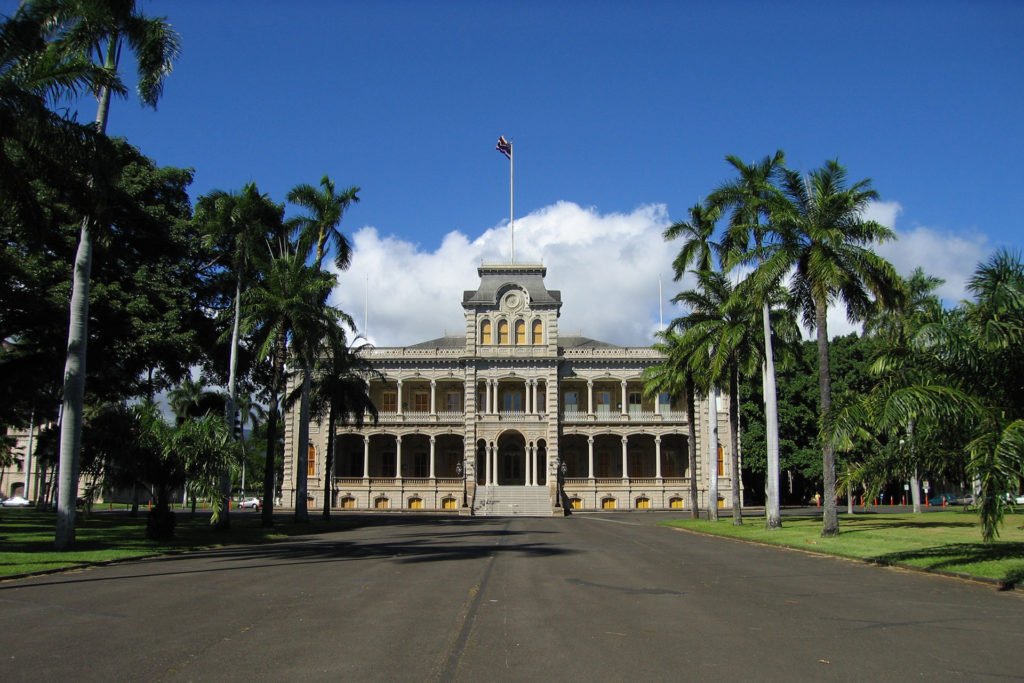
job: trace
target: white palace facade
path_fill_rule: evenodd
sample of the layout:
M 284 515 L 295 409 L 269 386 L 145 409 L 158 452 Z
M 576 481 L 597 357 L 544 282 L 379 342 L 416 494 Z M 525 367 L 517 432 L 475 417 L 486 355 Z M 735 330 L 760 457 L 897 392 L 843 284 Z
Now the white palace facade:
M 374 348 L 366 355 L 380 376 L 370 379 L 370 395 L 380 414 L 376 422 L 368 418 L 362 427 L 340 425 L 329 435 L 325 422 L 310 422 L 307 471 L 296 472 L 298 408 L 286 414 L 283 504 L 294 505 L 296 477 L 307 477 L 307 500 L 311 508 L 322 507 L 326 495 L 336 509 L 448 510 L 477 515 L 559 515 L 574 511 L 688 508 L 689 476 L 698 477 L 701 508 L 707 505 L 708 476 L 706 447 L 709 436 L 705 401 L 697 401 L 697 472 L 687 472 L 688 420 L 684 398 L 666 395 L 644 396 L 642 372 L 664 358 L 650 347 L 624 347 L 559 332 L 558 321 L 562 303 L 559 291 L 545 288 L 546 267 L 534 264 L 481 265 L 479 288 L 464 293 L 465 335 L 443 337 L 405 347 Z M 718 411 L 719 500 L 731 487 L 727 412 Z M 335 439 L 335 472 L 326 472 L 327 439 Z

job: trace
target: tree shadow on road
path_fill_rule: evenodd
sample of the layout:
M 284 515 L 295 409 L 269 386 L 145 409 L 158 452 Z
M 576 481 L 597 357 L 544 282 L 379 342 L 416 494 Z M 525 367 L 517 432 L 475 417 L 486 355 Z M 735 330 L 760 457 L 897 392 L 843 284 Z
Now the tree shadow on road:
M 440 524 L 437 518 L 399 517 L 387 520 L 370 516 L 362 526 L 423 527 L 423 533 L 394 535 L 361 539 L 350 539 L 320 528 L 311 537 L 290 538 L 254 545 L 235 545 L 140 560 L 135 564 L 140 571 L 124 574 L 97 576 L 63 575 L 59 578 L 0 586 L 0 590 L 65 583 L 126 580 L 170 575 L 263 569 L 279 566 L 332 562 L 383 560 L 399 563 L 446 562 L 480 559 L 498 555 L 519 554 L 536 558 L 568 554 L 576 551 L 543 543 L 519 541 L 518 537 L 535 533 L 508 530 L 509 520 L 469 518 L 450 519 Z M 185 567 L 186 562 L 201 565 L 195 568 Z

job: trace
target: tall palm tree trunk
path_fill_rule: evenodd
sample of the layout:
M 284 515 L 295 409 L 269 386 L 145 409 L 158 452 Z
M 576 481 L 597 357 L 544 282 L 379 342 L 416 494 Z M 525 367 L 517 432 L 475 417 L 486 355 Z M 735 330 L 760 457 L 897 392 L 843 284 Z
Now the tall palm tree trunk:
M 912 465 L 911 480 L 910 484 L 913 509 L 913 513 L 920 514 L 922 511 L 921 506 L 920 483 L 918 467 L 916 459 L 916 454 L 914 434 L 914 430 L 915 424 L 913 419 L 909 419 L 907 431 Z
M 824 419 L 828 416 L 831 406 L 831 389 L 829 347 L 827 324 L 827 304 L 823 299 L 815 298 L 815 312 L 817 339 L 820 400 L 821 408 L 820 413 Z M 823 477 L 823 519 L 822 536 L 836 536 L 839 532 L 836 497 L 835 450 L 829 440 L 824 440 L 822 451 Z
M 70 548 L 75 542 L 75 517 L 77 496 L 85 379 L 91 269 L 93 248 L 90 216 L 84 216 L 81 222 L 80 239 L 76 253 L 69 310 L 69 331 L 64 375 L 63 406 L 59 452 L 59 472 L 57 517 L 55 531 L 55 548 L 60 551 Z M 110 90 L 105 86 L 99 91 L 97 115 L 94 126 L 101 135 L 105 133 L 109 112 Z M 105 66 L 111 70 L 115 69 L 116 40 L 112 38 L 108 43 Z
M 685 381 L 688 423 L 688 468 L 691 517 L 695 519 L 699 518 L 699 498 L 697 472 L 696 434 L 697 420 L 695 405 L 695 389 L 692 374 L 688 372 Z
M 708 406 L 707 410 L 709 426 L 708 452 L 708 480 L 709 484 L 707 505 L 709 521 L 718 521 L 718 430 L 717 399 L 715 389 L 711 388 L 708 393 Z
M 730 393 L 730 413 L 729 417 L 730 429 L 731 498 L 733 525 L 738 526 L 743 525 L 742 518 L 740 486 L 739 443 L 739 406 L 738 367 L 734 363 L 729 371 Z
M 776 529 L 781 527 L 780 482 L 780 463 L 777 391 L 769 304 L 765 300 L 762 310 L 765 352 L 765 359 L 763 369 L 763 393 L 765 413 L 767 470 L 766 495 L 766 529 Z
M 296 522 L 308 522 L 307 492 L 308 476 L 309 432 L 310 409 L 311 373 L 304 367 L 303 372 L 302 388 L 299 417 L 298 433 L 296 439 L 297 450 L 295 480 L 295 509 L 294 518 Z
M 275 473 L 276 465 L 275 461 L 277 436 L 276 431 L 279 418 L 279 410 L 280 386 L 284 372 L 285 334 L 280 332 L 271 359 L 273 369 L 271 383 L 271 393 L 268 420 L 262 507 L 261 522 L 264 527 L 272 527 L 275 489 Z
M 236 290 L 234 304 L 232 332 L 229 365 L 228 394 L 225 406 L 225 419 L 229 428 L 233 433 L 237 408 L 237 362 L 239 338 L 241 285 L 241 274 L 236 275 Z M 217 528 L 222 529 L 230 528 L 229 512 L 230 508 L 231 482 L 230 474 L 225 473 L 221 480 L 221 495 L 223 499 L 222 514 L 218 519 Z
M 328 437 L 326 453 L 326 460 L 324 472 L 324 501 L 322 519 L 326 521 L 330 519 L 331 506 L 333 502 L 334 468 L 335 435 L 336 413 L 333 405 L 329 408 L 328 423 Z

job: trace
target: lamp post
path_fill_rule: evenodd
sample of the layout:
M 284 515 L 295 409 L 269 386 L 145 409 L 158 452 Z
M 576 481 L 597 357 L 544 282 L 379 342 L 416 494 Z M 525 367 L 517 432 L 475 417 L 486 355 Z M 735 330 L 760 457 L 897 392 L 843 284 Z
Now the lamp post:
M 467 494 L 466 469 L 460 461 L 456 466 L 456 475 L 462 479 L 463 487 L 463 492 L 462 507 L 464 508 L 468 507 Z

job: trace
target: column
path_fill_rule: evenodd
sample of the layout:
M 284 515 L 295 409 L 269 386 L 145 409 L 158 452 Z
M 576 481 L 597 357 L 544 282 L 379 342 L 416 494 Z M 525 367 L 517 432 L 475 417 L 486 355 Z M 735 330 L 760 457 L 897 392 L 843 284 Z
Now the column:
M 540 414 L 545 411 L 539 410 L 537 405 L 539 393 L 538 389 L 539 385 L 539 379 L 535 379 L 532 386 L 534 413 Z
M 491 413 L 491 393 L 490 384 L 491 380 L 487 379 L 484 380 L 485 388 L 484 414 L 486 415 Z
M 628 480 L 627 461 L 627 449 L 628 437 L 624 436 L 622 438 L 622 477 L 624 481 Z
M 499 387 L 499 380 L 495 379 L 493 383 L 494 399 L 493 398 L 494 413 L 497 414 L 501 412 L 500 398 Z
M 491 449 L 489 443 L 485 442 L 484 449 L 485 461 L 484 465 L 485 473 L 485 486 L 491 485 Z
M 402 416 L 403 412 L 402 381 L 400 378 L 397 382 L 397 414 Z
M 401 440 L 401 436 L 396 436 L 396 479 L 401 480 L 402 478 L 402 463 Z
M 654 439 L 655 445 L 655 456 L 656 470 L 655 475 L 658 480 L 662 479 L 661 449 L 661 438 L 657 434 Z
M 432 379 L 430 381 L 430 416 L 436 416 L 436 381 Z
M 495 444 L 492 442 L 488 444 L 490 477 L 490 485 L 497 485 L 497 456 Z
M 587 412 L 591 417 L 594 413 L 593 402 L 593 380 L 587 380 L 587 402 L 588 408 Z
M 533 414 L 535 411 L 534 402 L 532 399 L 532 387 L 535 380 L 525 380 L 524 395 L 524 409 L 527 414 Z
M 594 472 L 594 439 L 591 435 L 588 439 L 588 477 L 591 481 L 595 479 Z
M 535 464 L 535 454 L 533 442 L 528 442 L 524 456 L 526 460 L 525 465 L 525 486 L 531 486 L 535 485 L 533 475 L 533 471 Z
M 626 380 L 621 380 L 621 415 L 626 416 L 628 413 L 628 405 L 627 384 Z
M 435 477 L 435 438 L 432 434 L 429 438 L 429 457 L 430 461 L 429 470 L 429 478 L 433 480 L 437 477 Z
M 364 435 L 364 451 L 363 466 L 364 472 L 363 479 L 368 481 L 369 477 L 369 459 L 370 443 L 370 439 L 369 435 Z

